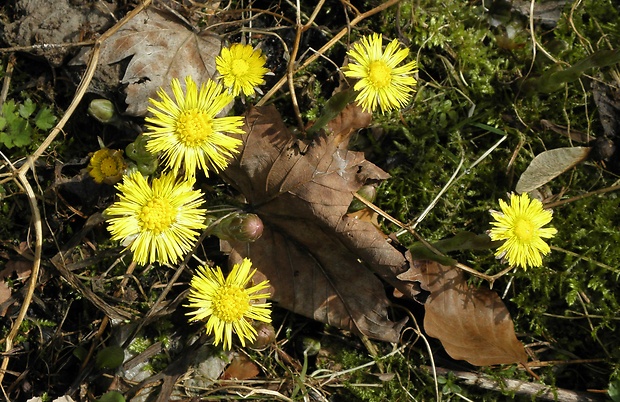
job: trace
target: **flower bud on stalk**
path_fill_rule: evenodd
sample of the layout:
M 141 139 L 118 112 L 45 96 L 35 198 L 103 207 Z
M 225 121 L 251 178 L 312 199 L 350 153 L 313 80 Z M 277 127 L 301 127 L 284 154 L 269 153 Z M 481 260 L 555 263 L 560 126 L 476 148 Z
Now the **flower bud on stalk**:
M 235 240 L 245 242 L 252 242 L 258 239 L 262 235 L 263 229 L 263 224 L 261 219 L 256 214 L 248 213 L 234 213 L 223 218 L 212 230 L 212 234 L 223 240 Z
M 106 124 L 114 124 L 118 119 L 115 108 L 112 102 L 106 99 L 95 99 L 90 102 L 87 110 L 88 114 L 93 117 L 100 122 Z

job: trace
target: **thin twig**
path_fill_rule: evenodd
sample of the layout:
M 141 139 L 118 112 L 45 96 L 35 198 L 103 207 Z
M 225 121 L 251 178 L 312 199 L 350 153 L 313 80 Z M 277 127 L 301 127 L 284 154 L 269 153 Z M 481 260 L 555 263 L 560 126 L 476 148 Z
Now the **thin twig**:
M 295 92 L 294 83 L 295 67 L 301 41 L 302 34 L 310 28 L 324 3 L 326 0 L 320 0 L 306 24 L 302 25 L 301 22 L 301 12 L 300 1 L 297 0 L 296 9 L 297 7 L 296 26 L 296 35 L 292 51 L 291 52 L 287 68 L 287 79 L 293 107 L 300 131 L 304 132 L 304 125 Z
M 2 89 L 0 93 L 0 109 L 7 98 L 13 71 L 15 63 L 15 54 L 10 54 L 9 58 L 5 72 Z
M 620 184 L 612 186 L 593 191 L 589 192 L 576 196 L 554 202 L 544 204 L 544 208 L 548 209 L 557 207 L 562 205 L 580 200 L 594 195 L 603 194 L 609 192 L 620 190 Z

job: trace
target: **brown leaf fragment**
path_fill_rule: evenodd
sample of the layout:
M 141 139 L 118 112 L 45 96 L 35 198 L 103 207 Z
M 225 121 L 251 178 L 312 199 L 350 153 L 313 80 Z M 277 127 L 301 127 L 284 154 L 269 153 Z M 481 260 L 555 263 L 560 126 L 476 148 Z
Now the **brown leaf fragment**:
M 541 119 L 540 122 L 543 128 L 548 129 L 556 133 L 566 137 L 575 142 L 583 143 L 587 144 L 596 139 L 596 137 L 590 133 L 577 130 L 564 126 L 557 124 L 551 121 L 545 119 Z
M 512 320 L 504 303 L 494 291 L 484 287 L 477 288 L 469 286 L 466 282 L 462 271 L 454 267 L 448 267 L 432 261 L 418 261 L 413 261 L 414 270 L 418 272 L 416 279 L 420 279 L 421 287 L 429 291 L 430 295 L 425 304 L 424 328 L 428 335 L 439 339 L 448 354 L 456 360 L 465 360 L 473 365 L 482 366 L 500 364 L 527 363 L 527 356 L 523 345 L 516 337 Z
M 231 263 L 239 262 L 240 258 L 249 257 L 261 273 L 270 280 L 272 287 L 272 298 L 285 308 L 314 319 L 373 338 L 397 342 L 404 322 L 393 322 L 388 317 L 387 311 L 389 304 L 381 278 L 390 283 L 399 283 L 395 276 L 408 268 L 403 254 L 393 247 L 371 222 L 363 221 L 347 215 L 347 209 L 356 191 L 363 185 L 389 177 L 383 170 L 365 160 L 362 153 L 346 150 L 348 141 L 358 119 L 349 119 L 349 123 L 339 123 L 336 133 L 320 135 L 312 141 L 296 139 L 285 126 L 274 107 L 252 108 L 246 116 L 246 135 L 240 137 L 244 143 L 239 156 L 224 172 L 223 177 L 239 189 L 249 203 L 253 213 L 257 213 L 266 225 L 262 237 L 253 243 L 232 242 Z
M 235 354 L 230 365 L 225 370 L 221 377 L 222 380 L 230 380 L 234 379 L 239 380 L 245 380 L 254 378 L 260 373 L 258 366 L 247 357 L 248 356 L 243 355 Z
M 31 261 L 21 260 L 10 260 L 5 264 L 5 268 L 0 273 L 0 316 L 5 316 L 9 306 L 3 304 L 11 299 L 11 290 L 6 281 L 10 276 L 19 281 L 25 281 L 30 277 L 33 264 Z M 12 301 L 11 304 L 16 301 Z
M 612 139 L 620 135 L 620 91 L 612 85 L 608 85 L 601 82 L 592 81 L 591 86 L 593 97 L 598 110 L 599 117 L 605 136 Z
M 327 131 L 331 133 L 347 133 L 348 136 L 355 130 L 369 126 L 372 119 L 372 114 L 369 112 L 365 112 L 355 104 L 348 104 L 339 115 L 327 124 Z
M 117 63 L 126 58 L 131 58 L 120 83 L 126 84 L 127 115 L 142 116 L 146 114 L 149 98 L 156 98 L 156 91 L 161 87 L 168 88 L 172 78 L 178 78 L 182 84 L 185 77 L 190 76 L 199 84 L 214 76 L 216 71 L 215 60 L 221 49 L 221 41 L 219 37 L 208 31 L 197 33 L 190 30 L 173 16 L 159 11 L 152 7 L 142 11 L 127 23 L 102 44 L 99 61 L 103 64 Z M 71 64 L 84 64 L 89 56 L 88 52 L 82 52 Z

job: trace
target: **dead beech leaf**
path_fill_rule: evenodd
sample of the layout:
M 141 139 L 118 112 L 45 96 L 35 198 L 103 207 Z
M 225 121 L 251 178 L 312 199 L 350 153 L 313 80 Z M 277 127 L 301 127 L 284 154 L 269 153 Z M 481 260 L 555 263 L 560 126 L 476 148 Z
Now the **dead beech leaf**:
M 287 309 L 310 318 L 377 339 L 397 342 L 404 323 L 389 320 L 387 311 L 389 304 L 381 279 L 397 285 L 396 275 L 408 268 L 403 254 L 389 244 L 385 237 L 372 223 L 347 216 L 347 209 L 356 191 L 364 184 L 385 179 L 389 176 L 378 167 L 365 160 L 362 153 L 346 150 L 350 134 L 361 124 L 368 124 L 368 117 L 357 107 L 346 109 L 343 113 L 352 115 L 333 120 L 330 126 L 331 135 L 321 134 L 311 141 L 296 139 L 283 123 L 276 109 L 272 107 L 251 108 L 246 117 L 246 135 L 240 136 L 243 142 L 239 157 L 221 175 L 244 195 L 252 211 L 260 216 L 265 226 L 262 237 L 253 243 L 231 242 L 231 263 L 239 262 L 240 258 L 249 257 L 260 274 L 256 280 L 264 276 L 270 280 L 272 299 Z
M 468 285 L 461 270 L 454 267 L 445 266 L 433 261 L 414 260 L 412 269 L 416 274 L 407 279 L 418 280 L 422 288 L 431 292 L 424 305 L 425 309 L 424 328 L 428 335 L 440 340 L 447 353 L 456 360 L 464 360 L 474 365 L 481 366 L 500 364 L 527 363 L 527 357 L 523 345 L 516 337 L 513 324 L 509 312 L 497 293 L 487 288 L 475 288 Z
M 207 31 L 196 33 L 177 21 L 175 17 L 152 8 L 148 8 L 139 13 L 102 44 L 99 62 L 105 64 L 112 64 L 131 57 L 121 82 L 127 85 L 126 90 L 127 115 L 142 116 L 146 114 L 149 98 L 155 98 L 157 89 L 161 87 L 168 88 L 172 78 L 177 78 L 183 83 L 185 76 L 190 76 L 199 84 L 214 76 L 216 71 L 215 60 L 221 49 L 221 41 L 218 36 Z M 86 52 L 77 57 L 80 62 L 84 63 L 89 59 Z
M 542 152 L 534 158 L 528 167 L 522 174 L 517 184 L 515 189 L 517 193 L 522 193 L 531 191 L 545 184 L 562 173 L 573 167 L 587 158 L 591 149 L 590 147 L 565 147 Z

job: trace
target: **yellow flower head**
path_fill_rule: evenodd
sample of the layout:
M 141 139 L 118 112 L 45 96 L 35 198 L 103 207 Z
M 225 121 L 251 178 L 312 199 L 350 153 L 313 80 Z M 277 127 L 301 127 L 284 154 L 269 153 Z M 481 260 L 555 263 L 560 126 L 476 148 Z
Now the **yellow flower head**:
M 550 248 L 541 238 L 551 238 L 558 232 L 554 227 L 542 228 L 552 220 L 552 211 L 543 209 L 542 203 L 536 199 L 531 199 L 526 192 L 520 195 L 510 194 L 510 206 L 504 200 L 499 200 L 502 212 L 490 211 L 496 222 L 490 222 L 493 227 L 489 233 L 491 240 L 505 240 L 496 253 L 497 258 L 506 257 L 510 266 L 519 266 L 525 269 L 529 266 L 537 267 L 542 265 L 542 255 L 549 254 Z
M 234 44 L 229 47 L 223 47 L 221 53 L 216 59 L 216 63 L 217 69 L 223 80 L 224 84 L 235 97 L 242 92 L 247 96 L 253 95 L 256 91 L 260 92 L 256 87 L 265 83 L 263 76 L 270 71 L 264 67 L 266 60 L 259 49 L 253 49 L 252 45 Z
M 348 77 L 360 79 L 354 86 L 354 91 L 360 91 L 356 98 L 357 103 L 361 106 L 364 111 L 375 111 L 379 105 L 382 113 L 406 105 L 410 100 L 417 81 L 413 76 L 417 71 L 417 63 L 413 61 L 397 67 L 408 55 L 409 49 L 401 47 L 396 39 L 387 45 L 384 52 L 382 46 L 382 34 L 375 34 L 363 37 L 359 43 L 354 44 L 348 54 L 351 60 L 348 65 L 343 68 L 344 74 Z
M 171 99 L 161 88 L 158 92 L 161 101 L 149 99 L 151 106 L 147 109 L 155 116 L 146 118 L 148 131 L 143 134 L 148 137 L 147 150 L 155 154 L 161 152 L 166 167 L 177 173 L 184 165 L 186 178 L 195 176 L 196 169 L 200 167 L 208 177 L 208 169 L 218 171 L 223 170 L 228 164 L 228 159 L 236 152 L 241 141 L 224 133 L 242 134 L 243 117 L 236 116 L 224 117 L 215 117 L 219 112 L 235 98 L 231 94 L 224 92 L 224 88 L 216 82 L 209 80 L 199 88 L 190 76 L 185 78 L 186 90 L 185 95 L 178 79 L 173 79 L 171 85 L 175 100 Z
M 204 203 L 203 194 L 193 188 L 194 178 L 177 182 L 174 174 L 169 173 L 153 180 L 151 186 L 138 171 L 123 177 L 123 182 L 115 187 L 121 192 L 119 200 L 105 210 L 105 215 L 109 224 L 108 229 L 112 235 L 112 239 L 129 243 L 129 248 L 134 254 L 133 259 L 140 264 L 152 263 L 157 261 L 163 264 L 174 263 L 191 250 L 199 234 L 198 229 L 204 229 L 205 210 L 197 208 Z
M 127 166 L 123 158 L 123 152 L 119 150 L 114 150 L 106 148 L 102 148 L 94 153 L 91 158 L 88 165 L 87 170 L 90 176 L 98 183 L 104 183 L 112 185 L 120 181 Z
M 190 321 L 206 320 L 206 334 L 214 333 L 214 344 L 218 345 L 223 339 L 223 349 L 230 349 L 232 345 L 232 333 L 235 332 L 241 341 L 242 346 L 245 346 L 245 340 L 255 341 L 257 333 L 249 320 L 256 320 L 268 323 L 271 322 L 270 313 L 271 303 L 258 303 L 254 301 L 269 297 L 270 293 L 257 293 L 270 287 L 269 282 L 265 281 L 253 286 L 247 287 L 257 269 L 250 272 L 252 265 L 251 261 L 246 258 L 239 264 L 235 264 L 229 275 L 225 279 L 220 268 L 199 267 L 197 274 L 192 278 L 190 292 L 188 297 L 189 303 L 186 307 L 197 309 L 186 314 L 191 316 Z

